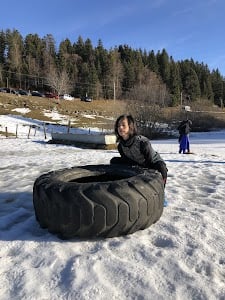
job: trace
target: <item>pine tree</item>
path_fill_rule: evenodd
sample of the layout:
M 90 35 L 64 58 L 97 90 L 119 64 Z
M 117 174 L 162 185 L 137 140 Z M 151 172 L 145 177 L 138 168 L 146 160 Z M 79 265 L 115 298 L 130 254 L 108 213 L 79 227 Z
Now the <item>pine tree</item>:
M 2 30 L 0 33 L 0 82 L 2 85 L 5 80 L 5 75 L 4 77 L 5 73 L 4 70 L 6 70 L 6 61 L 5 57 L 6 45 L 6 37 L 4 32 Z
M 221 104 L 223 97 L 223 79 L 218 69 L 214 70 L 213 69 L 211 76 L 212 83 L 212 87 L 214 95 L 214 103 L 219 106 L 221 106 Z
M 27 85 L 26 83 L 27 89 L 35 88 L 38 86 L 39 78 L 43 76 L 43 48 L 44 48 L 42 39 L 36 34 L 29 34 L 25 37 L 24 41 L 23 56 L 23 73 L 28 75 L 26 79 L 27 83 Z
M 123 92 L 126 93 L 133 87 L 135 83 L 136 77 L 134 66 L 134 61 L 135 63 L 134 56 L 134 51 L 127 45 L 123 45 L 125 46 L 120 45 L 118 49 L 118 50 L 120 54 L 121 60 L 123 67 L 124 73 L 122 85 L 123 87 Z
M 4 32 L 2 30 L 0 33 L 0 64 L 2 64 L 2 66 L 5 62 L 5 58 L 6 44 L 6 36 Z
M 76 43 L 73 44 L 74 52 L 75 53 L 81 57 L 83 60 L 83 55 L 82 57 L 84 50 L 84 42 L 82 37 L 80 36 L 79 36 Z
M 148 68 L 152 71 L 158 74 L 159 72 L 159 65 L 155 54 L 153 50 L 152 50 L 149 55 L 148 57 L 147 64 Z
M 22 64 L 23 44 L 23 39 L 19 32 L 16 30 L 12 30 L 14 31 L 7 30 L 6 34 L 6 38 L 8 47 L 7 56 L 7 60 L 10 73 L 8 74 L 10 85 L 22 87 L 22 73 L 21 75 L 22 68 Z
M 97 47 L 95 49 L 95 63 L 97 71 L 99 82 L 99 87 L 98 85 L 99 92 L 102 97 L 106 99 L 114 97 L 113 96 L 113 86 L 112 65 L 112 60 L 111 60 L 109 52 L 104 48 L 101 40 L 99 40 L 98 43 Z
M 42 52 L 43 60 L 43 70 L 45 77 L 51 69 L 55 69 L 56 67 L 56 44 L 54 38 L 51 34 L 47 34 L 43 39 L 43 54 Z
M 170 89 L 172 105 L 175 106 L 179 103 L 180 99 L 181 91 L 181 84 L 180 73 L 179 64 L 175 63 L 173 59 L 171 57 L 170 74 L 169 89 Z
M 169 57 L 165 49 L 163 49 L 161 53 L 159 52 L 158 51 L 157 58 L 158 63 L 159 67 L 159 73 L 164 83 L 169 84 L 170 76 L 170 70 Z
M 191 101 L 195 101 L 195 100 L 199 99 L 201 94 L 199 81 L 196 72 L 191 68 L 190 67 L 188 74 L 187 72 L 184 84 L 184 89 L 186 93 Z

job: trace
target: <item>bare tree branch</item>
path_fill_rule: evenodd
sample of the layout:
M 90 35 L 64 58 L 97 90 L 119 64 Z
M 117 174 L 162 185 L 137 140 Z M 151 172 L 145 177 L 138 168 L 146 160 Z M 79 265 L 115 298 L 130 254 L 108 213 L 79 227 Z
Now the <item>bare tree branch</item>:
M 58 72 L 53 68 L 52 67 L 48 75 L 47 76 L 47 81 L 49 86 L 60 95 L 61 94 L 68 93 L 71 91 L 72 87 L 69 77 L 66 71 L 64 69 L 62 72 Z

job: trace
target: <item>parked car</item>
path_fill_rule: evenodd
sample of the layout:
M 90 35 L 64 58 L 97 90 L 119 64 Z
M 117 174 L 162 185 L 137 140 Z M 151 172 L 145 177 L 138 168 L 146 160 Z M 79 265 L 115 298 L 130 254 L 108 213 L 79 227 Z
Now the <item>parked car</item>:
M 87 96 L 83 96 L 85 97 L 81 97 L 81 101 L 90 102 L 92 102 L 92 98 L 91 98 Z
M 19 94 L 17 90 L 11 90 L 11 93 L 17 95 Z
M 74 100 L 74 97 L 68 94 L 62 94 L 64 95 L 60 95 L 60 99 L 69 100 Z
M 22 95 L 27 95 L 28 97 L 29 94 L 30 93 L 24 90 L 20 89 L 16 91 L 17 94 Z
M 2 87 L 4 88 L 0 88 L 0 92 L 6 93 L 10 93 L 10 89 L 8 88 Z
M 37 91 L 32 91 L 31 94 L 32 96 L 45 97 L 45 95 Z
M 58 99 L 59 98 L 57 94 L 51 92 L 47 92 L 43 95 L 45 95 L 45 97 L 49 98 L 53 98 Z
M 10 93 L 18 95 L 19 94 L 18 91 L 11 88 L 10 88 L 2 87 L 4 88 L 0 88 L 0 92 L 6 93 Z

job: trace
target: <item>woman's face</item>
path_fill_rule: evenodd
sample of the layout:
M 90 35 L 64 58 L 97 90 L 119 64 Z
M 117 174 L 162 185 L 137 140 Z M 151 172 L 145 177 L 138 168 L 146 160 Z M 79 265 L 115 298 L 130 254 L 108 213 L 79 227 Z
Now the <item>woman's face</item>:
M 127 118 L 120 120 L 118 124 L 118 132 L 119 136 L 123 138 L 123 140 L 127 140 L 129 138 L 129 134 L 130 130 Z

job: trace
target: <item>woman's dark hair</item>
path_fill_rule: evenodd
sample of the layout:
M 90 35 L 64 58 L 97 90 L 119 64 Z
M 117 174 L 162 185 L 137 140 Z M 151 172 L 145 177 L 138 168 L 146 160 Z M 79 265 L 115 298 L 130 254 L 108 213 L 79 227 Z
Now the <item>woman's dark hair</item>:
M 129 131 L 130 131 L 129 137 L 132 137 L 137 134 L 137 129 L 136 124 L 134 119 L 131 115 L 123 114 L 124 115 L 120 115 L 117 119 L 115 123 L 114 130 L 118 141 L 119 140 L 122 138 L 119 136 L 118 130 L 118 126 L 120 121 L 126 119 L 127 119 L 129 127 Z

